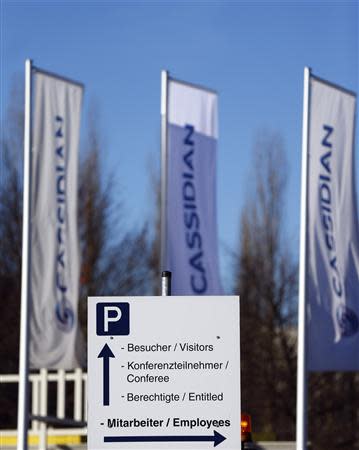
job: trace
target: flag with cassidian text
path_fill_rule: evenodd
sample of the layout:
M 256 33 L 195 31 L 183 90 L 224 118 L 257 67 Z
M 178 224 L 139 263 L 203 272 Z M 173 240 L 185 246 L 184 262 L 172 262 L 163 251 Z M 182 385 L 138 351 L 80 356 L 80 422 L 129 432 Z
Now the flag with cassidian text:
M 31 284 L 30 345 L 30 365 L 34 368 L 71 369 L 79 366 L 79 329 L 77 311 L 79 280 L 79 245 L 77 223 L 77 191 L 78 149 L 83 88 L 78 84 L 35 70 L 34 77 L 34 100 L 32 152 L 31 227 L 31 262 L 30 266 Z
M 355 184 L 354 132 L 356 96 L 351 93 L 312 76 L 310 80 L 309 126 L 308 146 L 307 225 L 306 301 L 307 307 L 307 366 L 309 371 L 344 371 L 359 370 L 359 234 Z
M 166 230 L 165 269 L 172 271 L 172 295 L 218 295 L 223 294 L 219 275 L 216 200 L 216 159 L 218 132 L 217 108 L 218 100 L 217 94 L 211 91 L 175 80 L 168 79 L 168 140 Z

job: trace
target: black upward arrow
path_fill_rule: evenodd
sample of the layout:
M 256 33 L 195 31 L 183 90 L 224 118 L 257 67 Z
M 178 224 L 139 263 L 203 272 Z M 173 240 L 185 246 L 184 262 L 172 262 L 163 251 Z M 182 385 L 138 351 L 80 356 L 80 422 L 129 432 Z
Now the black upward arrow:
M 109 359 L 115 357 L 110 348 L 107 344 L 105 344 L 98 356 L 98 358 L 103 358 L 103 405 L 108 407 L 109 403 L 109 384 L 110 384 L 109 380 L 110 376 L 109 371 Z
M 160 442 L 175 442 L 179 441 L 194 442 L 213 441 L 215 447 L 225 440 L 226 438 L 219 433 L 214 430 L 213 435 L 205 436 L 156 436 L 104 436 L 104 442 Z

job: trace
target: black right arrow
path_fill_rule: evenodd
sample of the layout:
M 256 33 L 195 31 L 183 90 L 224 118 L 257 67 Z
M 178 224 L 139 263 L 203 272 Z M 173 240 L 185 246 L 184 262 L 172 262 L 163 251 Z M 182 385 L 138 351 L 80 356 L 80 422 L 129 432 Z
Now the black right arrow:
M 214 448 L 226 439 L 226 438 L 219 433 L 214 430 L 213 435 L 205 436 L 156 436 L 104 436 L 104 442 L 175 442 L 179 441 L 196 442 L 203 441 L 207 442 L 214 441 Z
M 110 379 L 109 368 L 109 358 L 115 358 L 115 357 L 110 348 L 107 344 L 105 344 L 98 356 L 98 358 L 103 358 L 103 405 L 108 407 L 109 403 L 109 386 L 110 382 L 109 377 Z

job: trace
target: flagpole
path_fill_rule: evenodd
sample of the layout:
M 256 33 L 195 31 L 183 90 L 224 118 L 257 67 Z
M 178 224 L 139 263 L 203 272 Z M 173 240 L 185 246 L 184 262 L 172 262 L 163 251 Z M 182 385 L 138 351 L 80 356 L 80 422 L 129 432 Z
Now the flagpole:
M 306 269 L 307 247 L 307 200 L 308 196 L 307 189 L 308 167 L 308 150 L 309 128 L 309 110 L 310 88 L 310 79 L 311 69 L 305 66 L 304 73 L 303 117 L 302 140 L 302 161 L 301 194 L 300 249 L 299 280 L 298 324 L 298 351 L 297 378 L 297 401 L 296 450 L 306 450 L 307 446 L 307 404 L 308 388 L 307 384 L 308 380 L 306 362 L 306 300 L 305 296 L 306 292 Z
M 161 75 L 161 207 L 160 230 L 160 272 L 167 270 L 168 268 L 164 267 L 167 241 L 167 225 L 166 221 L 167 209 L 167 117 L 168 95 L 168 73 L 166 70 L 162 70 Z
M 25 108 L 24 131 L 24 170 L 23 193 L 23 223 L 22 246 L 22 263 L 21 286 L 21 306 L 20 329 L 19 371 L 18 402 L 18 427 L 17 450 L 28 450 L 29 395 L 29 333 L 30 289 L 30 251 L 31 229 L 30 212 L 31 214 L 31 128 L 32 66 L 32 61 L 28 58 L 25 63 Z

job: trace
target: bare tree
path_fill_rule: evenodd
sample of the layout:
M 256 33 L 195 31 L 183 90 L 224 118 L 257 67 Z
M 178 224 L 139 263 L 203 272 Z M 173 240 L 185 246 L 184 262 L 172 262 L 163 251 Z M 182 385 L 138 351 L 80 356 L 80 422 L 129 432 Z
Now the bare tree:
M 149 272 L 150 248 L 148 226 L 145 221 L 136 229 L 128 230 L 124 228 L 125 207 L 121 199 L 114 174 L 105 176 L 101 163 L 101 157 L 103 149 L 100 134 L 96 125 L 99 112 L 92 108 L 89 116 L 88 133 L 85 146 L 85 150 L 80 166 L 79 205 L 79 226 L 82 261 L 80 281 L 80 311 L 84 329 L 86 329 L 87 301 L 87 296 L 114 295 L 148 295 L 151 290 L 151 279 Z
M 284 235 L 285 214 L 284 199 L 287 171 L 282 140 L 278 134 L 264 133 L 258 137 L 254 149 L 255 159 L 252 189 L 241 217 L 240 250 L 235 269 L 235 291 L 241 295 L 241 360 L 242 408 L 252 414 L 255 431 L 266 432 L 268 438 L 293 440 L 295 436 L 297 318 L 297 266 L 290 254 L 291 242 Z M 309 373 L 309 409 L 308 413 L 309 439 L 314 450 L 350 450 L 359 449 L 359 375 L 355 373 L 332 373 Z
M 151 228 L 152 233 L 149 234 L 150 250 L 148 264 L 149 274 L 151 282 L 151 291 L 152 295 L 161 295 L 160 283 L 159 282 L 161 272 L 160 262 L 161 244 L 160 240 L 161 226 L 161 194 L 160 181 L 158 175 L 156 175 L 154 169 L 149 172 L 152 174 L 151 179 L 151 189 L 153 205 L 153 214 Z
M 296 338 L 294 325 L 296 306 L 297 268 L 289 253 L 290 243 L 284 240 L 283 228 L 284 218 L 284 198 L 287 170 L 282 138 L 276 133 L 263 133 L 258 137 L 254 149 L 255 156 L 252 191 L 249 195 L 241 219 L 240 249 L 235 272 L 235 291 L 241 295 L 241 371 L 243 408 L 253 415 L 254 423 L 257 429 L 283 439 L 292 439 L 295 431 L 296 350 Z
M 0 315 L 1 319 L 0 336 L 0 373 L 16 373 L 18 366 L 20 302 L 21 256 L 22 228 L 22 177 L 23 123 L 23 91 L 18 88 L 19 83 L 15 79 L 11 91 L 12 104 L 8 108 L 1 128 L 2 132 L 0 144 L 1 159 L 0 174 Z M 0 395 L 1 400 L 0 419 L 1 424 L 15 425 L 16 404 L 17 398 L 17 387 L 13 385 L 6 387 L 2 384 Z
M 19 330 L 17 325 L 19 314 L 21 266 L 22 218 L 22 173 L 23 125 L 23 91 L 18 88 L 18 83 L 15 79 L 11 91 L 12 102 L 7 111 L 2 127 L 1 144 L 0 213 L 0 312 L 3 325 L 0 329 L 0 354 L 2 371 L 7 370 L 16 371 L 18 362 L 18 348 Z
M 316 450 L 359 450 L 359 374 L 347 372 L 329 372 L 327 373 L 313 373 L 309 375 L 309 399 L 308 430 L 309 440 L 312 444 L 312 448 Z

